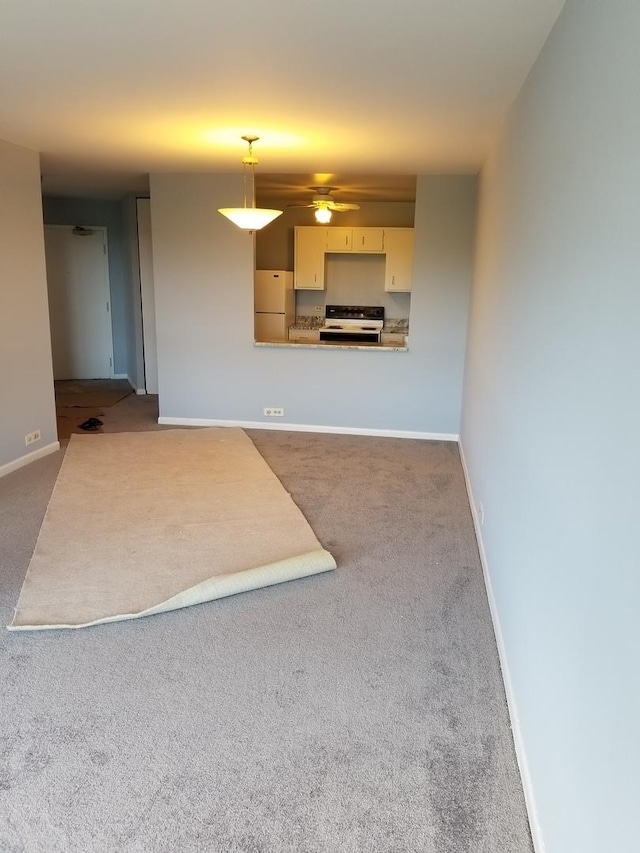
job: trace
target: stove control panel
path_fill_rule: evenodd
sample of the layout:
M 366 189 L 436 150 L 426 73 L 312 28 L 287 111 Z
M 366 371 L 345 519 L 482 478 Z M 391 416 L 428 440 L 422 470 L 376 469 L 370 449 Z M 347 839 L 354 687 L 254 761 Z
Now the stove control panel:
M 348 306 L 326 305 L 325 314 L 327 325 L 334 322 L 337 323 L 342 319 L 369 321 L 384 321 L 385 310 L 383 306 Z

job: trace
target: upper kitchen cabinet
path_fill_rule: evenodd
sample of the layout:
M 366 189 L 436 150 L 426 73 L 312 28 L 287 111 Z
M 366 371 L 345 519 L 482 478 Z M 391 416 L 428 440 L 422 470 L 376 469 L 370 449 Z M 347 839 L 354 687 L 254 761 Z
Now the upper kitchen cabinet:
M 333 253 L 336 252 L 352 252 L 352 228 L 336 227 L 331 227 L 326 230 L 326 240 L 325 251 Z
M 327 229 L 314 226 L 297 226 L 294 232 L 294 251 L 295 255 L 294 270 L 294 289 L 302 289 L 323 290 L 325 286 L 325 257 L 327 237 Z
M 385 254 L 385 291 L 410 292 L 412 284 L 413 252 L 413 228 L 377 228 L 365 227 L 357 228 L 298 226 L 295 231 L 294 285 L 296 289 L 325 290 L 325 253 L 372 254 Z
M 409 228 L 384 229 L 384 248 L 386 256 L 385 265 L 385 291 L 400 292 L 408 292 L 412 290 L 414 230 Z
M 380 253 L 384 252 L 384 232 L 383 228 L 364 227 L 358 228 L 330 227 L 326 229 L 327 233 L 326 251 L 330 253 L 346 252 L 351 253 L 359 252 Z
M 361 252 L 382 253 L 385 249 L 384 237 L 385 231 L 381 228 L 368 227 L 364 228 L 353 228 L 352 243 L 352 252 Z

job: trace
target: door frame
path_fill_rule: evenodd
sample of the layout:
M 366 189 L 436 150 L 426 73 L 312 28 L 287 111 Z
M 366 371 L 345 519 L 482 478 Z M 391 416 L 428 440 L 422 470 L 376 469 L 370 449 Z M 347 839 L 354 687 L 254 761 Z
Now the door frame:
M 155 296 L 153 272 L 151 211 L 151 201 L 149 197 L 138 196 L 136 200 L 136 215 L 138 266 L 140 289 L 141 321 L 142 331 L 142 355 L 145 389 L 145 393 L 158 395 L 157 342 L 156 335 L 155 306 Z

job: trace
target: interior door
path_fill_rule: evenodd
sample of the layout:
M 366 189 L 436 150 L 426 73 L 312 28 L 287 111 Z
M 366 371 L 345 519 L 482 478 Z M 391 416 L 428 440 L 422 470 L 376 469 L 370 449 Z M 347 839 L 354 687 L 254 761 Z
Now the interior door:
M 70 226 L 56 226 L 48 225 L 44 228 L 54 379 L 88 379 L 109 378 L 113 376 L 113 348 L 106 229 L 101 227 L 74 228 Z

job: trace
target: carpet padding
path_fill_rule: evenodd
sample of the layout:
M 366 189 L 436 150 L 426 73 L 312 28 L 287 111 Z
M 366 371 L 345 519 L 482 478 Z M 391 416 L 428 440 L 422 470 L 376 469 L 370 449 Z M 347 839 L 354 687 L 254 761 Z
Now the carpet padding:
M 85 408 L 95 408 L 110 407 L 131 394 L 133 390 L 127 380 L 114 380 L 60 380 L 55 382 L 55 397 L 58 410 L 80 407 Z
M 10 629 L 21 630 L 86 626 L 155 614 L 330 570 L 336 565 L 332 556 L 320 545 L 309 524 L 243 430 L 230 428 L 72 436 L 34 551 Z

